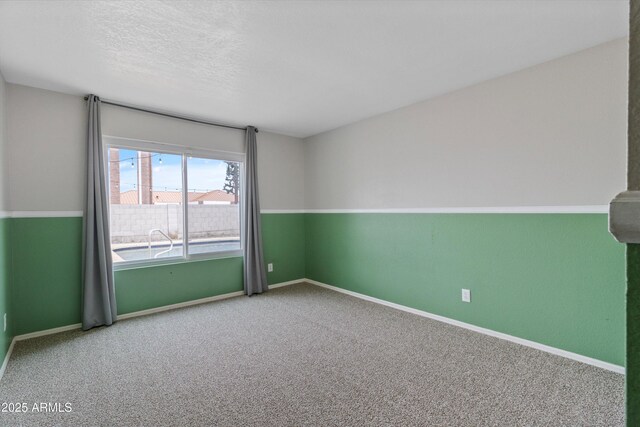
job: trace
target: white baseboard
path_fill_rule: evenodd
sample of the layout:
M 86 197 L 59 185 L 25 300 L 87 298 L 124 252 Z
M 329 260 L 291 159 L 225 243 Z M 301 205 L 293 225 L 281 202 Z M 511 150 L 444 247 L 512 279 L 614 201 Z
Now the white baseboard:
M 161 312 L 196 305 L 227 299 L 244 295 L 244 291 L 237 291 L 230 293 L 219 295 L 173 304 L 135 312 L 123 314 L 118 316 L 118 320 L 122 320 Z M 278 283 L 269 286 L 269 289 L 277 288 L 303 282 L 304 279 Z
M 82 327 L 81 323 L 75 323 L 77 324 L 68 325 L 60 327 L 39 331 L 34 332 L 20 335 L 14 337 L 14 341 L 20 341 L 38 337 L 43 336 L 55 334 L 72 330 L 79 329 Z
M 198 299 L 149 309 L 118 315 L 116 320 L 125 320 L 131 318 L 152 314 L 184 307 L 206 303 L 226 299 L 243 295 L 243 290 L 235 292 Z M 15 342 L 43 336 L 55 334 L 72 330 L 80 329 L 83 325 L 80 323 L 60 327 L 19 335 L 14 337 Z
M 625 373 L 624 367 L 549 346 L 470 324 L 420 310 L 390 302 L 309 279 L 300 279 L 269 285 L 270 289 L 282 287 L 304 282 L 369 301 L 428 318 L 512 342 L 523 345 L 543 351 L 621 374 Z M 209 302 L 231 298 L 243 295 L 242 291 L 229 293 L 186 302 L 125 314 L 117 317 L 121 320 L 146 315 Z M 0 369 L 0 381 L 4 373 L 16 342 L 32 338 L 58 333 L 81 328 L 81 323 L 19 335 L 13 338 Z
M 620 366 L 564 350 L 521 338 L 484 328 L 442 316 L 387 301 L 337 287 L 313 280 L 309 279 L 305 279 L 304 281 L 311 284 L 345 294 L 368 301 L 383 305 L 414 314 L 484 334 L 540 350 L 549 353 L 584 363 L 621 374 L 625 374 L 625 368 Z
M 15 337 L 11 342 L 2 364 L 0 368 L 0 380 L 1 380 L 3 376 L 7 366 L 15 344 Z
M 124 320 L 136 317 L 138 317 L 176 309 L 196 305 L 227 299 L 244 295 L 244 291 L 233 292 L 204 298 L 163 306 L 144 310 L 128 313 L 116 316 L 118 320 Z
M 196 300 L 188 301 L 150 309 L 119 315 L 117 320 L 124 320 L 132 318 L 185 307 L 231 298 L 244 295 L 243 290 L 230 293 L 208 297 Z M 19 335 L 13 338 L 10 345 L 1 367 L 0 368 L 0 380 L 1 380 L 7 366 L 16 342 L 33 338 L 79 329 L 82 327 L 80 323 Z M 291 281 L 278 283 L 269 286 L 269 289 L 277 288 L 305 282 L 305 278 Z
M 303 283 L 307 280 L 305 279 L 297 279 L 299 280 L 295 280 L 284 282 L 278 283 L 270 285 L 269 284 L 269 289 L 271 289 L 283 287 L 292 285 L 300 283 Z

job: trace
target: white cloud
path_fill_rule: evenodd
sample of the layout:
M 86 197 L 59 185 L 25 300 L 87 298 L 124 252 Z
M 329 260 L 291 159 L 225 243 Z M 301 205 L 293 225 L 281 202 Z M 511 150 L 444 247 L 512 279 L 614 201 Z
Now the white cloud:
M 164 166 L 154 167 L 153 176 L 153 186 L 155 190 L 164 190 L 165 186 L 170 191 L 174 191 L 182 188 L 182 169 L 180 165 L 162 165 Z
M 189 189 L 206 190 L 222 189 L 223 188 L 226 176 L 226 163 L 219 162 L 206 161 L 202 163 L 194 163 L 188 165 L 188 183 Z

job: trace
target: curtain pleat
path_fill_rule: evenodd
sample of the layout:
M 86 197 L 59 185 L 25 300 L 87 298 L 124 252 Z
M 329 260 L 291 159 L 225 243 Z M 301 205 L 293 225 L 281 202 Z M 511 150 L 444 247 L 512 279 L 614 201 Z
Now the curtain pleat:
M 89 114 L 87 144 L 87 172 L 86 205 L 84 216 L 83 233 L 83 285 L 82 326 L 84 330 L 103 325 L 110 325 L 115 322 L 117 313 L 114 286 L 109 226 L 105 163 L 100 120 L 100 98 L 91 94 L 88 98 L 88 108 Z
M 246 295 L 264 292 L 268 290 L 268 286 L 263 254 L 261 231 L 260 213 L 258 187 L 256 129 L 250 125 L 246 131 L 245 183 L 245 190 L 243 219 L 244 223 L 243 248 L 244 254 L 244 290 Z

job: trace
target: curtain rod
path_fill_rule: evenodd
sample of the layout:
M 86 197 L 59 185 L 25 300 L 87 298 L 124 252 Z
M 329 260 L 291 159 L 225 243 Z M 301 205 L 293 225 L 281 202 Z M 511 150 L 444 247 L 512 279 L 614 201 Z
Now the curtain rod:
M 178 115 L 152 110 L 136 106 L 100 99 L 101 103 L 120 107 L 162 116 L 172 118 L 203 124 L 214 126 L 227 128 L 241 130 L 246 130 L 248 127 L 242 127 L 212 122 L 185 116 Z M 84 101 L 88 100 L 88 96 L 84 96 Z M 256 133 L 258 133 L 258 129 L 256 127 Z

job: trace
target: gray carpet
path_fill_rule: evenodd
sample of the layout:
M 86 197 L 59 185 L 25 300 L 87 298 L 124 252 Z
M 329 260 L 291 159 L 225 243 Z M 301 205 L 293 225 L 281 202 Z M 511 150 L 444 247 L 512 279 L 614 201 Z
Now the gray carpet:
M 0 424 L 15 426 L 46 425 L 79 426 L 175 426 L 179 425 L 260 426 L 353 426 L 357 425 L 436 426 L 610 426 L 624 425 L 624 376 L 556 356 L 306 284 L 277 289 L 251 298 L 243 297 L 122 321 L 111 327 L 86 332 L 74 331 L 18 342 L 0 385 L 0 402 L 48 402 L 71 403 L 72 413 L 0 414 Z

